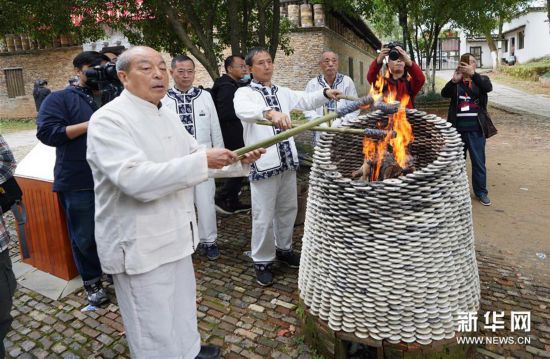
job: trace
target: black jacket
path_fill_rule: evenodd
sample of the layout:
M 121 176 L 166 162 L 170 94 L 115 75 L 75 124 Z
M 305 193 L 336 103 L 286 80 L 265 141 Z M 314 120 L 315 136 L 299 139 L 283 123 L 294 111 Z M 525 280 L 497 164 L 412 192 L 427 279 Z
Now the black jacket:
M 92 96 L 83 92 L 74 87 L 68 87 L 62 90 L 51 93 L 44 101 L 37 116 L 37 138 L 46 145 L 56 147 L 56 160 L 54 170 L 53 192 L 84 190 L 93 190 L 94 186 L 91 170 L 86 159 L 87 139 L 86 133 L 73 139 L 67 137 L 65 127 L 89 121 L 92 115 L 97 109 Z
M 487 108 L 488 98 L 487 93 L 492 91 L 492 84 L 489 77 L 474 73 L 472 80 L 478 89 L 479 107 L 480 105 L 481 110 L 478 116 L 479 123 L 484 135 L 487 133 L 485 119 Z M 458 101 L 457 94 L 457 87 L 459 84 L 450 80 L 441 91 L 442 98 L 443 97 L 452 99 L 451 100 L 448 112 L 448 116 L 447 120 L 454 126 L 456 127 L 457 101 Z
M 240 86 L 240 83 L 239 83 L 226 74 L 224 74 L 214 82 L 211 92 L 212 97 L 215 104 L 218 115 L 223 138 L 226 148 L 233 150 L 240 148 L 244 146 L 243 135 L 243 127 L 240 119 L 236 116 L 233 102 L 234 94 Z

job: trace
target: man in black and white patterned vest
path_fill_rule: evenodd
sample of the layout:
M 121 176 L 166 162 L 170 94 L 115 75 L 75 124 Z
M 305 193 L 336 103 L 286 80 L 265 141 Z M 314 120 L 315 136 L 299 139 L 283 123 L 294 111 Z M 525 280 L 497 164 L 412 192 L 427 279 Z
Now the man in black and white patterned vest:
M 298 167 L 298 154 L 292 137 L 266 149 L 266 153 L 261 159 L 251 166 L 250 179 L 252 210 L 252 232 L 251 255 L 254 262 L 257 282 L 264 287 L 273 283 L 273 277 L 270 266 L 276 260 L 295 268 L 299 268 L 300 256 L 292 250 L 292 237 L 297 208 L 296 171 Z M 326 88 L 312 93 L 308 93 L 274 85 L 271 81 L 273 74 L 273 62 L 270 54 L 264 48 L 254 48 L 247 54 L 245 61 L 254 77 L 251 84 L 236 91 L 234 99 L 235 114 L 243 121 L 243 137 L 246 146 L 271 137 L 291 127 L 290 111 L 294 109 L 308 110 L 318 108 L 342 93 L 338 90 Z M 256 121 L 266 119 L 273 123 L 273 127 L 257 125 Z

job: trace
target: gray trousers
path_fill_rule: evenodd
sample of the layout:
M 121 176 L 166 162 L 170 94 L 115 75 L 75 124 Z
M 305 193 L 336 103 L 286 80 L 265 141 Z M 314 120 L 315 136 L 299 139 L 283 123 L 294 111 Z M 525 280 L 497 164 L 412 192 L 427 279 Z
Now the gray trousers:
M 190 255 L 178 261 L 165 264 L 160 267 L 149 272 L 137 275 L 117 274 L 113 276 L 116 295 L 121 312 L 132 358 L 155 359 L 194 359 L 200 351 L 200 337 L 197 326 L 196 301 L 196 287 L 194 271 Z
M 10 313 L 13 302 L 13 298 L 17 284 L 13 270 L 11 260 L 9 256 L 9 249 L 0 252 L 0 359 L 5 358 L 5 349 L 3 341 L 9 331 L 13 319 Z
M 293 231 L 297 210 L 297 201 L 296 172 L 289 170 L 270 178 L 257 181 L 250 181 L 252 209 L 252 232 L 251 255 L 254 263 L 269 263 L 275 260 L 276 249 L 288 250 L 292 248 L 292 239 Z

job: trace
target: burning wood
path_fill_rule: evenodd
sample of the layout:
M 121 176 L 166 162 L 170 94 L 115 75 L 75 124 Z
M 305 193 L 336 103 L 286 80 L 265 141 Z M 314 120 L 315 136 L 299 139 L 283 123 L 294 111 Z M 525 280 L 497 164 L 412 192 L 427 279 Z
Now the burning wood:
M 387 124 L 385 127 L 379 122 L 379 129 L 370 129 L 372 133 L 377 133 L 377 136 L 368 135 L 366 130 L 363 145 L 364 162 L 360 169 L 353 172 L 352 177 L 360 177 L 366 181 L 378 181 L 390 178 L 394 178 L 413 171 L 414 170 L 412 158 L 409 149 L 409 145 L 414 139 L 411 126 L 407 119 L 405 109 L 410 97 L 405 95 L 400 101 L 399 110 L 395 113 L 389 115 Z M 372 86 L 370 95 L 375 99 L 388 103 L 395 102 L 397 90 L 392 84 L 385 84 L 386 78 L 380 75 L 374 86 Z M 388 90 L 387 95 L 383 96 L 382 89 L 386 86 Z

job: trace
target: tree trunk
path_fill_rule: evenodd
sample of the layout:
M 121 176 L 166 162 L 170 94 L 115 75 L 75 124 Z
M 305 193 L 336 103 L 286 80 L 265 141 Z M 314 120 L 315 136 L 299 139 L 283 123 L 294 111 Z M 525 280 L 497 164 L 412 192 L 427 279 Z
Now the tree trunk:
M 162 8 L 169 25 L 170 25 L 184 45 L 191 53 L 205 68 L 213 80 L 219 78 L 219 70 L 216 57 L 212 51 L 212 46 L 206 48 L 202 45 L 204 52 L 195 45 L 179 19 L 168 5 L 164 4 Z M 198 36 L 204 38 L 204 33 L 203 36 Z
M 491 34 L 490 30 L 485 33 L 485 37 L 488 44 L 488 46 L 491 52 L 492 64 L 492 66 L 493 70 L 497 70 L 498 64 L 498 60 L 497 62 L 498 56 L 497 51 L 497 47 L 493 38 Z
M 271 35 L 270 40 L 270 46 L 269 51 L 274 62 L 276 54 L 278 47 L 279 42 L 280 24 L 280 0 L 273 0 L 272 27 Z
M 549 24 L 549 33 L 550 31 L 550 0 L 547 0 L 547 16 Z
M 258 45 L 261 47 L 265 47 L 266 41 L 265 42 L 266 30 L 266 18 L 265 7 L 262 0 L 257 0 L 258 20 Z
M 241 25 L 239 21 L 239 16 L 235 16 L 230 22 L 229 20 L 229 24 L 230 32 L 229 30 L 231 48 L 232 54 L 238 54 L 242 52 L 241 46 L 240 35 L 240 27 Z M 235 15 L 239 14 L 239 0 L 228 0 L 227 4 L 229 13 L 231 15 Z

